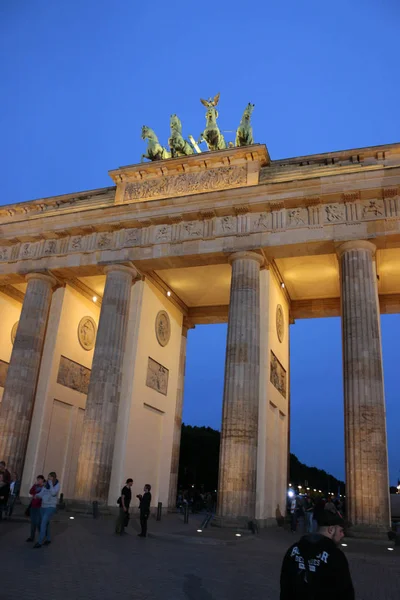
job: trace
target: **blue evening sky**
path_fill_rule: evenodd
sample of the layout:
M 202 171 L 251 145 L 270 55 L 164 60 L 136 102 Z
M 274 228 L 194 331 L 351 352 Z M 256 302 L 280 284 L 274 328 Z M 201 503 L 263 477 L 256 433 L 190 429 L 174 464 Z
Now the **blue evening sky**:
M 165 145 L 168 137 L 170 113 L 177 113 L 183 122 L 185 133 L 197 137 L 204 125 L 204 110 L 198 99 L 221 92 L 219 124 L 223 130 L 235 130 L 247 101 L 256 103 L 253 121 L 256 141 L 267 143 L 272 159 L 400 141 L 399 121 L 398 32 L 400 6 L 396 0 L 336 0 L 335 4 L 313 0 L 255 1 L 249 4 L 233 0 L 208 3 L 187 1 L 79 0 L 56 2 L 47 0 L 2 0 L 0 7 L 0 132 L 1 204 L 5 204 L 111 185 L 107 170 L 138 161 L 145 146 L 139 135 L 143 123 L 153 128 Z M 327 469 L 341 478 L 344 474 L 340 323 L 338 319 L 299 321 L 291 327 L 292 449 L 302 461 Z M 199 327 L 189 333 L 184 419 L 189 424 L 220 426 L 226 326 Z M 400 411 L 396 357 L 399 353 L 400 315 L 382 317 L 391 481 L 397 480 L 400 466 Z

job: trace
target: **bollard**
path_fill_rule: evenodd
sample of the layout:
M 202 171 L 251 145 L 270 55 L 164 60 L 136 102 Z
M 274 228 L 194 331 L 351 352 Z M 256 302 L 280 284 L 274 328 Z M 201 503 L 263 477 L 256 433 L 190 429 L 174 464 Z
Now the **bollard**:
M 398 523 L 396 527 L 396 533 L 395 542 L 395 546 L 400 546 L 400 523 Z
M 189 520 L 189 508 L 188 504 L 185 504 L 184 507 L 184 524 L 188 524 Z
M 98 507 L 98 503 L 97 501 L 93 501 L 92 506 L 93 518 L 96 519 L 98 518 L 99 512 Z
M 162 503 L 160 502 L 158 502 L 157 513 L 156 521 L 161 521 L 162 513 Z
M 61 492 L 58 505 L 58 509 L 62 509 L 61 510 L 65 509 L 64 494 L 62 493 Z

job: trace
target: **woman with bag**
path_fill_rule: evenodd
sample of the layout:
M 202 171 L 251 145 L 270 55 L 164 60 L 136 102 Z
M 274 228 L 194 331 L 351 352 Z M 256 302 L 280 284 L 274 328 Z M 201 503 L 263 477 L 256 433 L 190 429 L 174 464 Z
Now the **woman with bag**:
M 35 538 L 36 530 L 40 531 L 41 518 L 40 517 L 40 511 L 42 502 L 41 498 L 37 498 L 36 495 L 40 492 L 44 485 L 45 480 L 43 475 L 38 475 L 36 482 L 31 488 L 29 492 L 30 496 L 32 496 L 32 499 L 25 513 L 30 518 L 31 526 L 31 530 L 30 537 L 27 538 L 26 542 L 33 542 Z
M 39 498 L 43 501 L 40 510 L 40 517 L 41 519 L 39 541 L 32 547 L 36 549 L 41 548 L 43 544 L 48 545 L 51 543 L 50 534 L 50 522 L 53 515 L 55 514 L 57 506 L 57 497 L 60 490 L 60 485 L 55 472 L 50 472 L 47 482 L 35 496 L 35 498 Z

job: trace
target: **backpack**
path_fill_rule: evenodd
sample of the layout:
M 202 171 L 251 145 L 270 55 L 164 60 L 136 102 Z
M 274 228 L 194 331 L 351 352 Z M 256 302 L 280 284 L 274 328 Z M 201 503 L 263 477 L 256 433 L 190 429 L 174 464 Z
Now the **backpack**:
M 117 500 L 117 504 L 118 506 L 122 506 L 122 502 L 121 495 Z

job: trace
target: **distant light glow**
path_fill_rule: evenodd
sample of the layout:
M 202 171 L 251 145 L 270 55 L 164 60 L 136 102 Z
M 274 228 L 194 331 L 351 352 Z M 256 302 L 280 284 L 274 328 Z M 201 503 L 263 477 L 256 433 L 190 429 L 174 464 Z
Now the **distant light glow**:
M 167 292 L 167 296 L 170 297 L 171 295 L 171 291 L 168 290 Z
M 92 300 L 94 301 L 92 302 L 97 302 L 97 296 L 93 296 Z
M 283 282 L 281 282 L 281 288 L 284 289 L 285 287 L 285 283 Z
M 289 498 L 291 498 L 295 495 L 294 494 L 293 490 L 289 490 L 288 493 Z

